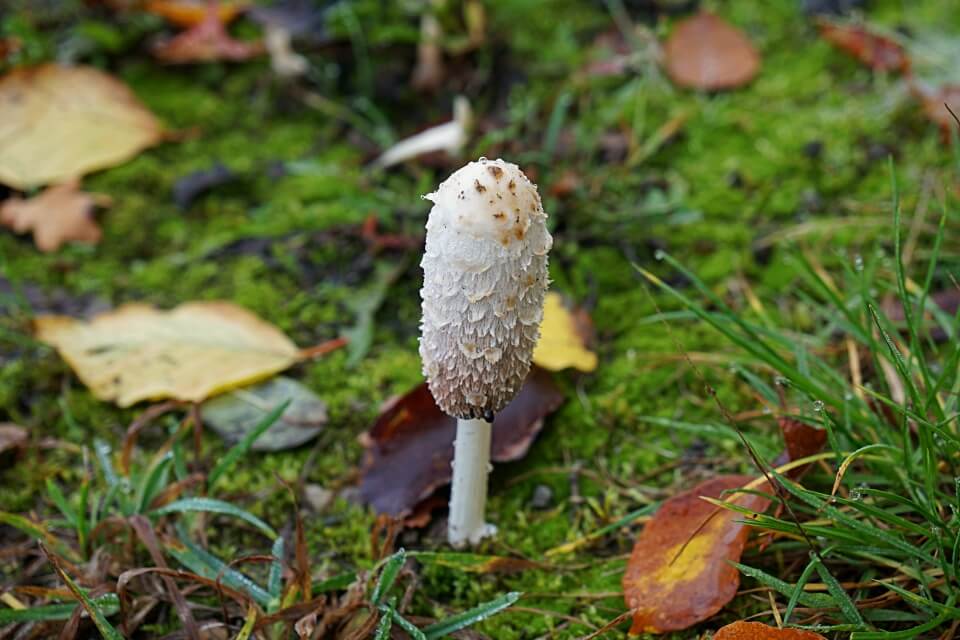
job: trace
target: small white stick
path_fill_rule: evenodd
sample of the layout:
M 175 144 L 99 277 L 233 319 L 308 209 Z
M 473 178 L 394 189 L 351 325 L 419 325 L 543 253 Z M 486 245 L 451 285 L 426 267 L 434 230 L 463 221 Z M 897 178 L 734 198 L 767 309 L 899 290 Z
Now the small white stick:
M 496 534 L 496 527 L 485 522 L 485 506 L 487 495 L 487 480 L 490 469 L 491 423 L 481 419 L 458 419 L 456 432 L 448 532 L 448 542 L 455 547 L 461 547 L 467 544 L 477 544 L 482 538 Z

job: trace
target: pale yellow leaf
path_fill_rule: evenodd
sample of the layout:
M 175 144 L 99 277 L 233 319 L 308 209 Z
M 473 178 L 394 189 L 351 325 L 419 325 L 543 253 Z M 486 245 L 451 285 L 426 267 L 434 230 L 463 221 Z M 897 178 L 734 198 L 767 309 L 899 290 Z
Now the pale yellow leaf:
M 299 349 L 282 332 L 241 307 L 225 302 L 191 302 L 165 312 L 144 304 L 128 304 L 85 321 L 63 316 L 41 316 L 36 319 L 37 339 L 54 346 L 96 396 L 125 407 L 146 399 L 172 398 L 189 401 L 200 401 L 219 392 L 260 380 L 287 368 L 298 359 Z
M 543 368 L 556 371 L 572 367 L 585 372 L 594 371 L 597 365 L 597 356 L 585 347 L 576 327 L 574 317 L 564 305 L 561 295 L 550 291 L 545 298 L 543 319 L 540 330 L 540 338 L 534 350 L 532 358 L 534 363 Z
M 158 121 L 123 83 L 105 73 L 90 67 L 68 67 L 45 63 L 41 66 L 15 70 L 0 78 L 0 182 L 21 190 L 81 176 L 90 172 L 120 164 L 161 139 L 162 129 Z

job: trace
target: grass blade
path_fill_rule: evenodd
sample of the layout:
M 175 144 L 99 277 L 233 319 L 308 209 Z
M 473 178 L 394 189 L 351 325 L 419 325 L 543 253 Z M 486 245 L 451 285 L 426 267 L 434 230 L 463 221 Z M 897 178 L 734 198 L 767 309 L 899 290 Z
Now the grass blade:
M 499 597 L 424 628 L 423 632 L 427 640 L 435 640 L 484 620 L 498 613 L 511 606 L 523 595 L 519 592 L 510 592 Z
M 222 457 L 210 473 L 208 477 L 208 489 L 212 489 L 220 477 L 235 466 L 238 461 L 247 453 L 255 441 L 281 417 L 292 401 L 288 399 L 276 407 L 268 414 L 262 420 Z
M 88 614 L 104 640 L 124 640 L 122 635 L 107 620 L 103 612 L 66 573 L 57 557 L 41 544 L 41 548 L 61 579 L 78 600 Z
M 76 608 L 76 603 L 65 603 L 40 606 L 23 609 L 0 609 L 0 625 L 15 623 L 68 620 Z M 90 599 L 107 617 L 119 611 L 119 600 L 116 594 L 107 594 Z
M 406 560 L 406 553 L 404 549 L 400 549 L 386 560 L 381 571 L 371 596 L 371 602 L 374 604 L 380 604 L 384 597 L 388 594 L 400 572 Z
M 234 516 L 252 525 L 271 538 L 276 538 L 277 534 L 270 526 L 249 512 L 227 502 L 217 499 L 201 497 L 193 497 L 179 500 L 149 512 L 153 515 L 167 515 L 176 513 L 197 512 L 215 513 Z

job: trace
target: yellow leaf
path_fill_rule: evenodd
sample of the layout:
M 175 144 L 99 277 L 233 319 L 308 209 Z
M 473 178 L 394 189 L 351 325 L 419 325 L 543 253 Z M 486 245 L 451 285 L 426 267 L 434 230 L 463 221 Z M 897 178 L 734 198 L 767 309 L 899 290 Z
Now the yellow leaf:
M 540 338 L 534 350 L 532 358 L 534 363 L 546 369 L 556 371 L 572 367 L 584 372 L 594 371 L 598 363 L 596 354 L 586 349 L 581 338 L 578 334 L 573 316 L 564 305 L 561 296 L 554 292 L 548 292 L 545 298 L 543 319 L 540 330 Z
M 126 407 L 145 399 L 172 398 L 189 401 L 200 401 L 219 392 L 259 380 L 285 369 L 298 359 L 299 349 L 281 331 L 244 309 L 226 302 L 191 302 L 166 312 L 141 304 L 128 304 L 85 321 L 63 316 L 41 316 L 36 319 L 37 339 L 54 346 L 97 397 Z
M 111 76 L 91 67 L 69 67 L 48 64 L 40 66 L 15 70 L 0 78 L 0 182 L 21 190 L 78 177 L 93 171 L 117 165 L 135 156 L 139 151 L 158 142 L 162 136 L 162 128 L 157 120 L 125 85 Z

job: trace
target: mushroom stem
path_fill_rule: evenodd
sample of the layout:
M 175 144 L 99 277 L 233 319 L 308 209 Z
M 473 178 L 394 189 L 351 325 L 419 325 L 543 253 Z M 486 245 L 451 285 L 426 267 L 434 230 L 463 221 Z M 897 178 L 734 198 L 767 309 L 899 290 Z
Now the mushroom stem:
M 448 542 L 455 547 L 461 547 L 467 544 L 475 544 L 485 537 L 495 534 L 496 528 L 484 520 L 487 492 L 487 480 L 490 469 L 491 423 L 481 419 L 458 419 L 454 450 L 453 473 L 448 531 Z

